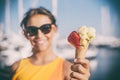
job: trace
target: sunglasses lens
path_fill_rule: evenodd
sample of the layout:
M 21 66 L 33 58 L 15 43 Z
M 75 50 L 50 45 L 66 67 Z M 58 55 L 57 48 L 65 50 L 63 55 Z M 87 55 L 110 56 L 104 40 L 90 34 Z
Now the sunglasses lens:
M 47 34 L 51 31 L 51 24 L 48 24 L 41 26 L 40 29 L 42 32 L 42 33 Z
M 28 27 L 27 30 L 27 34 L 28 32 L 29 36 L 33 36 L 37 35 L 37 28 L 35 27 Z
M 51 24 L 46 24 L 44 25 L 43 25 L 39 28 L 38 28 L 34 26 L 30 26 L 26 28 L 26 30 L 29 36 L 36 36 L 38 33 L 38 29 L 40 29 L 42 33 L 47 34 L 51 31 Z

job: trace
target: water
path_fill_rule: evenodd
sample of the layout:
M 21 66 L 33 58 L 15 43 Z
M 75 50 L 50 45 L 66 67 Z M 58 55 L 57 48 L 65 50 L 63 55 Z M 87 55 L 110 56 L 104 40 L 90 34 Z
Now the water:
M 103 48 L 99 48 L 99 52 L 96 59 L 98 63 L 96 71 L 95 70 L 94 75 L 92 75 L 90 80 L 120 80 L 120 48 L 116 48 L 104 47 L 105 48 L 101 47 Z

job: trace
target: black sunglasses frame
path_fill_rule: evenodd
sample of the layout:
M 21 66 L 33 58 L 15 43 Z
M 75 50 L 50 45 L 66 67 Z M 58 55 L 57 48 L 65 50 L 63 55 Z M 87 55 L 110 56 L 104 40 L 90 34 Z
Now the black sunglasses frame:
M 37 36 L 38 34 L 38 30 L 40 29 L 42 33 L 47 34 L 51 32 L 51 27 L 52 29 L 51 25 L 53 24 L 45 24 L 39 27 L 33 26 L 29 26 L 25 27 L 25 29 L 29 36 Z

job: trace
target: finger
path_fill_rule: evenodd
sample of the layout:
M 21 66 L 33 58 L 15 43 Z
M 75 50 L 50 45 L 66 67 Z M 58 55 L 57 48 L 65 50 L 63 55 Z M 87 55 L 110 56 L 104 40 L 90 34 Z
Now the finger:
M 77 72 L 84 74 L 89 71 L 85 69 L 87 68 L 85 68 L 81 65 L 80 64 L 76 64 L 71 66 L 71 70 Z
M 90 65 L 89 60 L 85 59 L 74 59 L 74 64 L 80 64 L 84 66 L 82 67 L 85 67 L 88 71 L 90 69 Z
M 88 80 L 85 78 L 89 78 L 84 75 L 77 72 L 72 72 L 70 75 L 70 76 L 72 79 L 83 80 Z

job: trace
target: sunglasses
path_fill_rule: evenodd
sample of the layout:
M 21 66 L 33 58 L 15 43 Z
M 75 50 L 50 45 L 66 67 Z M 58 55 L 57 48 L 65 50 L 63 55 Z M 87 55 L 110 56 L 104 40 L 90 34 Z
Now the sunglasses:
M 51 25 L 53 24 L 45 24 L 39 27 L 39 28 L 35 26 L 28 26 L 27 25 L 26 30 L 29 36 L 37 36 L 38 34 L 38 29 L 40 29 L 42 33 L 46 34 L 50 33 L 51 29 Z

